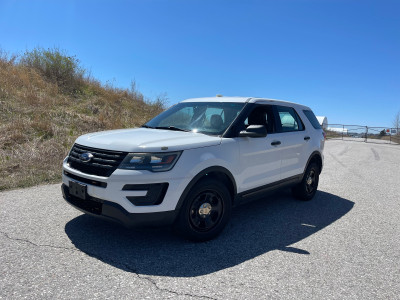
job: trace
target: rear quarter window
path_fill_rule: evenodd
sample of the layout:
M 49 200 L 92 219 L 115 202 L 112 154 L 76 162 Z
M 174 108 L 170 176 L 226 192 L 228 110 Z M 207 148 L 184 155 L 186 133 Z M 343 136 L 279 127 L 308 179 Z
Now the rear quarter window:
M 312 126 L 316 129 L 322 129 L 322 128 L 313 112 L 310 110 L 303 110 L 303 112 L 306 116 L 310 122 Z

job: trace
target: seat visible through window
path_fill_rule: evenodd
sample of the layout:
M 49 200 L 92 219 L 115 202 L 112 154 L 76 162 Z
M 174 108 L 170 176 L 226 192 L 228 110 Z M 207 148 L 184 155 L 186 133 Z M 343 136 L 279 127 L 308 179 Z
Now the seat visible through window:
M 216 114 L 212 114 L 214 115 L 211 115 L 210 122 L 211 128 L 216 129 L 221 129 L 221 128 L 223 124 L 223 120 L 221 116 Z
M 273 133 L 274 131 L 273 113 L 271 108 L 267 106 L 262 106 L 264 107 L 258 107 L 253 110 L 248 117 L 248 118 L 245 123 L 247 123 L 247 125 L 262 125 L 266 127 L 268 133 Z

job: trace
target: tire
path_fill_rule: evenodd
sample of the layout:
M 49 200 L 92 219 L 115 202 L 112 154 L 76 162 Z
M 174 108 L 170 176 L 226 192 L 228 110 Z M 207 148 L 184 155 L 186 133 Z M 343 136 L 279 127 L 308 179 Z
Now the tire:
M 218 181 L 208 178 L 197 183 L 190 191 L 180 211 L 177 219 L 175 223 L 175 228 L 178 233 L 185 238 L 193 241 L 200 242 L 210 240 L 218 236 L 227 224 L 231 216 L 232 206 L 232 201 L 231 196 L 226 186 Z
M 320 170 L 318 166 L 315 162 L 311 162 L 308 166 L 302 180 L 299 184 L 292 188 L 292 193 L 296 198 L 300 200 L 307 201 L 311 200 L 314 196 L 316 192 L 318 187 Z

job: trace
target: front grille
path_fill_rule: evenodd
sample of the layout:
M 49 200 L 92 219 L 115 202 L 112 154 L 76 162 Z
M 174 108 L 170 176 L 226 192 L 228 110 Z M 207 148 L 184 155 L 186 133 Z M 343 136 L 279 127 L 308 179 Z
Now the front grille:
M 128 154 L 125 152 L 114 151 L 87 147 L 75 143 L 71 150 L 67 161 L 70 167 L 74 169 L 78 170 L 86 174 L 108 177 L 114 172 L 126 156 Z M 85 153 L 90 153 L 94 156 L 89 162 L 83 162 L 79 157 L 79 155 Z

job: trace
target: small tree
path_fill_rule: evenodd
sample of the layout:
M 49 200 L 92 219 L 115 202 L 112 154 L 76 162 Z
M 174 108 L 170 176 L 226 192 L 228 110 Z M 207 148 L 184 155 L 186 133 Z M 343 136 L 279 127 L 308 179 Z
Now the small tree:
M 381 131 L 380 131 L 379 135 L 381 136 L 385 136 L 386 134 L 386 130 L 384 129 Z
M 396 128 L 397 135 L 399 135 L 400 133 L 399 134 L 400 122 L 400 110 L 395 116 L 394 120 L 393 121 L 393 127 Z
M 20 60 L 20 64 L 34 69 L 37 71 L 48 80 L 55 83 L 66 92 L 71 93 L 75 93 L 79 91 L 83 83 L 84 69 L 80 67 L 80 61 L 74 56 L 69 56 L 63 51 L 57 48 L 50 49 L 36 48 L 31 51 L 26 51 Z
M 393 119 L 393 124 L 394 128 L 399 128 L 400 126 L 400 110 L 395 116 L 394 121 Z

